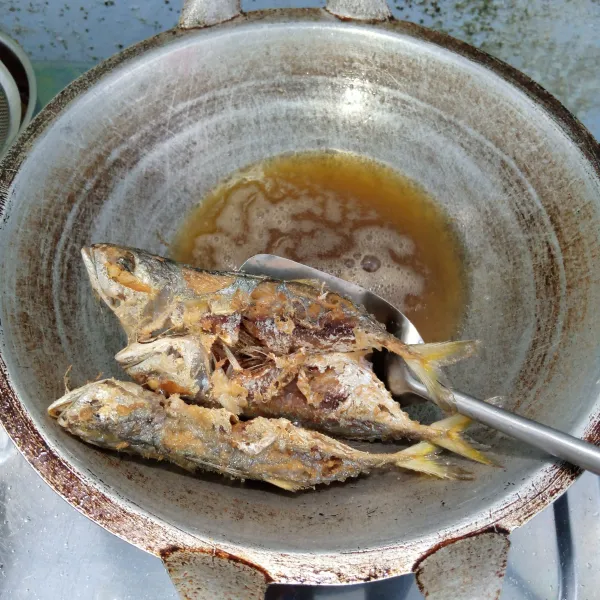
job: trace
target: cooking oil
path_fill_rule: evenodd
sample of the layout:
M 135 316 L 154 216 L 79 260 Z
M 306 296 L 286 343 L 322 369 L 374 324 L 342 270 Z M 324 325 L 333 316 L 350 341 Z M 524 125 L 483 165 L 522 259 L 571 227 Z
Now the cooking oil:
M 272 253 L 307 264 L 368 288 L 400 308 L 413 322 L 426 341 L 443 341 L 456 335 L 463 315 L 466 289 L 459 241 L 446 214 L 421 187 L 388 166 L 354 154 L 337 152 L 310 152 L 276 157 L 239 171 L 211 191 L 186 218 L 173 248 L 173 258 L 207 269 L 236 269 L 250 256 L 259 253 Z

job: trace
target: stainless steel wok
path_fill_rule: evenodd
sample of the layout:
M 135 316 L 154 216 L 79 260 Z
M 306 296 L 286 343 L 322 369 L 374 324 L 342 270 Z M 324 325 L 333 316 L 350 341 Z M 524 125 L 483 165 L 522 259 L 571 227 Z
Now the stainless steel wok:
M 408 23 L 391 21 L 384 2 L 330 0 L 327 10 L 288 10 L 241 14 L 235 1 L 189 0 L 179 27 L 129 48 L 77 80 L 40 113 L 0 166 L 0 419 L 18 447 L 51 486 L 84 514 L 135 545 L 162 557 L 181 593 L 194 597 L 261 598 L 269 582 L 323 583 L 360 582 L 415 571 L 423 590 L 433 598 L 465 598 L 469 577 L 480 584 L 478 599 L 497 595 L 510 531 L 527 520 L 569 486 L 578 473 L 486 431 L 479 434 L 491 444 L 504 469 L 477 468 L 475 481 L 444 483 L 390 472 L 296 496 L 204 475 L 192 477 L 172 469 L 99 452 L 66 435 L 45 415 L 48 404 L 63 393 L 63 374 L 71 364 L 73 384 L 80 384 L 100 373 L 120 376 L 112 358 L 123 342 L 115 319 L 93 298 L 78 254 L 81 245 L 104 240 L 163 252 L 187 213 L 216 182 L 242 166 L 282 152 L 321 148 L 353 151 L 383 161 L 419 182 L 447 210 L 462 238 L 470 294 L 461 336 L 482 339 L 483 355 L 451 373 L 456 386 L 482 397 L 503 394 L 510 409 L 595 442 L 600 436 L 600 169 L 599 146 L 576 119 L 544 90 L 510 67 L 454 39 Z

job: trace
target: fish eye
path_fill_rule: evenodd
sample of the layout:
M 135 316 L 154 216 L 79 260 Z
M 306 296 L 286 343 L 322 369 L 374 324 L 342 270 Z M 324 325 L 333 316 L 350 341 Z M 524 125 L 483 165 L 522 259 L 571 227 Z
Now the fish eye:
M 128 253 L 119 258 L 117 261 L 117 264 L 126 271 L 133 274 L 135 267 L 135 260 L 132 254 Z

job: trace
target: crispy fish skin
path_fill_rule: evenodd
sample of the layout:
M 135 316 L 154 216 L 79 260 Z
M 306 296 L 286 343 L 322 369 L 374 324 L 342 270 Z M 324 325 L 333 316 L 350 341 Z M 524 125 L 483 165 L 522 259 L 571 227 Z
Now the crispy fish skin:
M 132 383 L 109 379 L 91 383 L 68 393 L 49 407 L 48 412 L 70 433 L 93 445 L 157 460 L 166 460 L 191 471 L 201 468 L 218 472 L 235 478 L 261 480 L 290 491 L 295 491 L 350 478 L 378 469 L 396 467 L 425 473 L 441 478 L 467 478 L 464 471 L 440 463 L 435 459 L 436 447 L 424 442 L 393 454 L 374 454 L 361 452 L 324 435 L 297 427 L 285 419 L 270 419 L 258 418 L 244 422 L 225 409 L 212 409 L 186 404 L 176 395 L 168 399 Z
M 369 362 L 343 353 L 308 356 L 300 369 L 297 378 L 267 400 L 250 401 L 243 413 L 248 416 L 281 416 L 308 428 L 348 439 L 372 441 L 383 440 L 424 440 L 470 459 L 485 464 L 493 464 L 491 460 L 461 437 L 461 432 L 471 423 L 468 418 L 457 415 L 428 426 L 413 420 L 401 408 L 384 385 L 373 372 Z
M 441 384 L 439 368 L 454 363 L 475 353 L 478 343 L 469 341 L 428 344 L 406 345 L 391 334 L 365 310 L 339 295 L 306 282 L 286 282 L 234 272 L 215 272 L 199 270 L 137 249 L 105 244 L 97 244 L 81 251 L 93 288 L 118 317 L 130 341 L 145 343 L 166 335 L 185 335 L 212 336 L 230 346 L 237 346 L 242 331 L 256 343 L 279 355 L 285 355 L 301 350 L 312 353 L 365 351 L 384 348 L 402 357 L 426 386 L 434 399 L 445 410 L 454 411 L 452 393 Z
M 222 407 L 245 417 L 285 418 L 303 427 L 346 439 L 367 440 L 424 440 L 481 463 L 491 464 L 490 460 L 465 440 L 460 433 L 469 425 L 469 420 L 464 418 L 448 419 L 431 426 L 423 425 L 408 416 L 373 372 L 370 363 L 362 357 L 346 353 L 311 354 L 298 353 L 285 357 L 274 357 L 255 369 L 228 369 L 228 376 L 221 369 L 208 375 L 197 360 L 195 364 L 186 364 L 186 357 L 194 355 L 191 351 L 184 355 L 168 347 L 171 342 L 178 347 L 200 347 L 200 342 L 189 335 L 182 338 L 163 338 L 147 344 L 134 343 L 116 355 L 116 359 L 136 382 L 169 395 L 173 389 L 183 397 L 205 406 Z M 209 383 L 199 392 L 199 381 Z

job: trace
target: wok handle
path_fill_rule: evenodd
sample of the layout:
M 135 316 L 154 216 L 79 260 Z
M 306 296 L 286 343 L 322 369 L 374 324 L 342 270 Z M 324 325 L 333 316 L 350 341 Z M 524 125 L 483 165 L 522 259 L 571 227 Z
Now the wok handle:
M 600 475 L 600 448 L 592 444 L 550 427 L 495 406 L 461 392 L 453 391 L 458 412 L 472 419 L 499 431 L 509 436 L 598 475 Z M 410 382 L 414 392 L 423 397 L 430 398 L 424 386 L 411 377 Z
M 231 20 L 241 14 L 241 0 L 184 0 L 179 23 L 180 29 L 188 29 L 208 27 Z M 392 17 L 386 0 L 327 0 L 326 10 L 337 17 L 348 20 L 369 21 L 385 21 Z
M 208 27 L 230 20 L 241 14 L 241 4 L 240 0 L 184 0 L 184 2 L 179 21 L 179 27 L 182 29 L 188 29 Z
M 339 18 L 346 19 L 364 21 L 384 21 L 391 18 L 391 14 L 386 0 L 327 0 L 326 6 L 326 10 Z
M 272 581 L 266 572 L 259 566 L 216 550 L 215 551 L 186 548 L 169 548 L 161 553 L 161 558 L 170 578 L 180 597 L 186 600 L 213 600 L 223 598 L 231 600 L 264 600 L 268 586 Z

